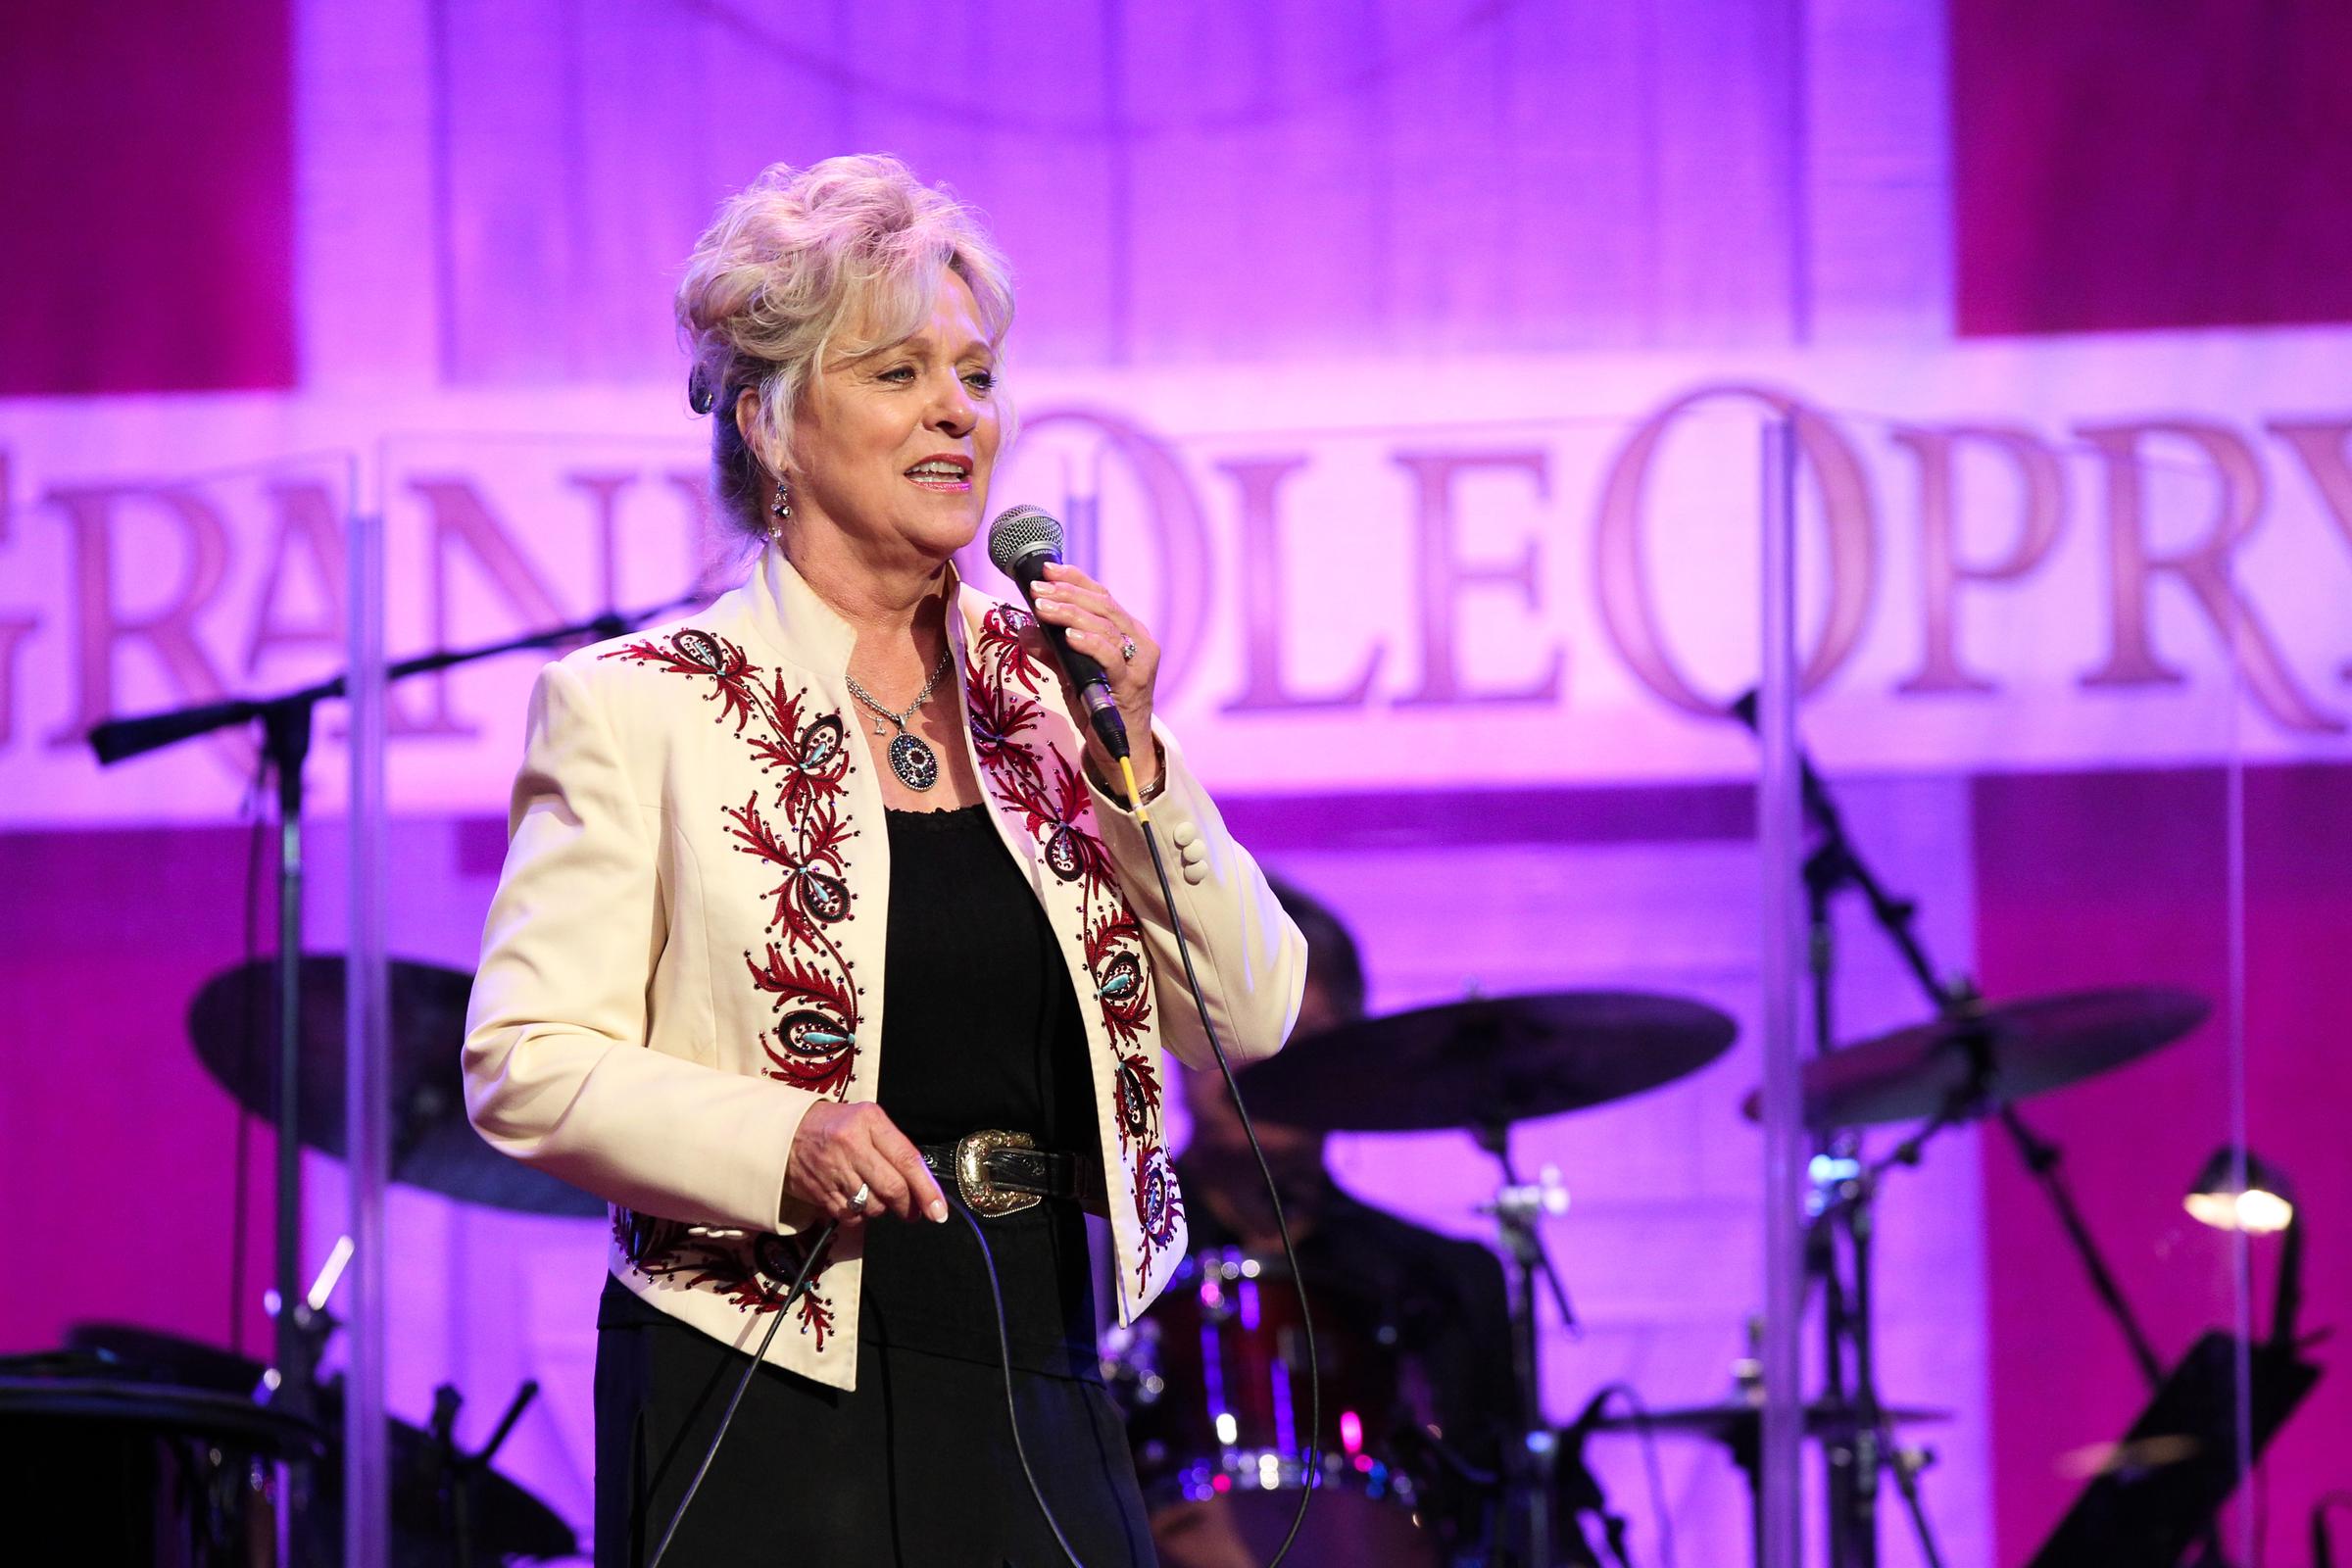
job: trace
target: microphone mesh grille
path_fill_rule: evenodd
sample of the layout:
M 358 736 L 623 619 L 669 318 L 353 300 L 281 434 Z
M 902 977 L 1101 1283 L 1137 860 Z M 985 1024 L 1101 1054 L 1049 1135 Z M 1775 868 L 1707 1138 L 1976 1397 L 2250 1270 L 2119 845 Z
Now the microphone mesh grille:
M 1021 504 L 1001 512 L 991 524 L 989 539 L 989 557 L 1000 571 L 1011 576 L 1014 562 L 1041 544 L 1059 557 L 1063 543 L 1063 529 L 1055 518 L 1035 506 Z

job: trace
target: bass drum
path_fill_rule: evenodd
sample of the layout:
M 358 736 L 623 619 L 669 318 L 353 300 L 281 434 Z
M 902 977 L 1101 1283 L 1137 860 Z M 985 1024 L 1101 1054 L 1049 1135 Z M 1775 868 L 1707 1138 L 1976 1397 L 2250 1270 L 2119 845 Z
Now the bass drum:
M 0 1494 L 10 1500 L 8 1536 L 13 1560 L 31 1563 L 134 1563 L 162 1568 L 264 1568 L 277 1561 L 276 1541 L 287 1460 L 319 1452 L 319 1436 L 310 1425 L 219 1391 L 90 1375 L 60 1358 L 50 1368 L 14 1363 L 0 1384 Z
M 1112 1389 L 1127 1412 L 1129 1434 L 1163 1568 L 1224 1568 L 1269 1561 L 1291 1528 L 1307 1475 L 1310 1386 L 1298 1298 L 1285 1262 L 1224 1249 L 1189 1257 L 1144 1318 L 1112 1336 L 1103 1358 Z M 1419 1518 L 1421 1480 L 1405 1462 L 1415 1449 L 1396 1333 L 1380 1305 L 1310 1277 L 1307 1290 L 1321 1377 L 1320 1486 L 1287 1564 L 1295 1568 L 1435 1568 L 1443 1559 L 1440 1544 Z

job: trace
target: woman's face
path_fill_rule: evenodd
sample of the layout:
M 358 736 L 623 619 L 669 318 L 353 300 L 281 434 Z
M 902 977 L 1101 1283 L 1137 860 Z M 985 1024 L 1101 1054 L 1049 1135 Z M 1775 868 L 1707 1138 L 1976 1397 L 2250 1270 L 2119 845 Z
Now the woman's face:
M 961 277 L 944 268 L 930 318 L 911 337 L 878 348 L 830 358 L 808 387 L 794 420 L 794 460 L 790 487 L 795 525 L 830 525 L 871 565 L 936 564 L 971 541 L 979 531 L 1000 436 L 1000 418 L 993 395 L 996 353 L 985 335 L 970 289 Z M 853 322 L 850 342 L 863 336 Z

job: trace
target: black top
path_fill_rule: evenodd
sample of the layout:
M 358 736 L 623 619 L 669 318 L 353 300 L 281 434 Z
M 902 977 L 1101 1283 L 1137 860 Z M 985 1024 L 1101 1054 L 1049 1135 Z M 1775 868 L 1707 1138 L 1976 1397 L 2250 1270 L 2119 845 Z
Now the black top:
M 1089 1048 L 1065 958 L 1042 907 L 983 806 L 929 812 L 890 810 L 891 878 L 878 1102 L 901 1131 L 917 1144 L 949 1143 L 978 1129 L 1029 1132 L 1043 1148 L 1099 1158 Z M 959 1210 L 944 1225 L 883 1217 L 868 1222 L 859 1326 L 863 1342 L 996 1364 L 1000 1354 L 986 1265 Z M 1066 1377 L 1099 1378 L 1094 1293 L 1085 1221 L 1075 1202 L 1050 1200 L 1020 1213 L 981 1221 L 1003 1292 L 1013 1367 Z

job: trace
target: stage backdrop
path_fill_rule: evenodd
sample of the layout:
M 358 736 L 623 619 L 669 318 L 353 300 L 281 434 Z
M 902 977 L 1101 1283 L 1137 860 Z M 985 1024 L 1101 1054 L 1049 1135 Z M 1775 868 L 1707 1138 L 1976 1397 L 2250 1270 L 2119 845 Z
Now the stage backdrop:
M 75 1319 L 122 1316 L 218 1341 L 261 1336 L 228 1263 L 237 1123 L 179 1037 L 187 994 L 242 952 L 251 744 L 233 735 L 101 771 L 82 739 L 96 719 L 303 683 L 340 664 L 349 530 L 384 529 L 394 653 L 457 645 L 719 584 L 740 559 L 709 511 L 665 301 L 713 203 L 771 161 L 889 149 L 985 209 L 1021 277 L 1007 386 L 1025 423 L 993 501 L 1044 503 L 1169 644 L 1166 710 L 1239 824 L 1364 929 L 1383 1007 L 1511 986 L 1640 983 L 1752 1012 L 1756 983 L 1749 744 L 1719 709 L 1752 682 L 1759 429 L 1796 422 L 1808 736 L 1927 915 L 1941 958 L 2017 988 L 2183 975 L 2224 995 L 2244 975 L 2274 1000 L 2225 1011 L 2175 1081 L 2113 1079 L 2124 1120 L 2077 1111 L 2093 1217 L 2153 1248 L 2144 1192 L 2126 1193 L 2133 1116 L 2205 1139 L 2239 1084 L 2292 1145 L 2333 1112 L 2324 1054 L 2346 1009 L 2301 977 L 2341 913 L 2287 849 L 2352 754 L 2352 104 L 2338 88 L 2352 23 L 2334 4 L 1818 0 L 1446 0 L 802 5 L 771 0 L 129 0 L 17 19 L 0 87 L 0 851 L 9 870 L 0 1179 L 38 1233 L 136 1225 L 156 1235 L 129 1276 L 93 1265 L 0 1303 L 0 1349 L 49 1345 Z M 2016 1195 L 1966 1139 L 1942 1149 L 1889 1221 L 1889 1389 L 1959 1412 L 1930 1486 L 1953 1563 L 2020 1562 L 2078 1480 L 2047 1453 L 2056 1390 L 2088 1437 L 2122 1430 L 2139 1395 L 2087 1306 L 2041 1312 L 2068 1265 L 2049 1235 L 1987 1224 Z M 1734 1127 L 1753 1036 L 1731 1062 L 1647 1102 L 1552 1126 L 1536 1147 L 1576 1184 L 1586 1342 L 1553 1337 L 1553 1413 L 1621 1376 L 1663 1403 L 1720 1394 L 1757 1290 L 1752 1144 Z M 486 1406 L 528 1372 L 552 1390 L 511 1452 L 526 1481 L 584 1517 L 586 1304 L 595 1227 L 501 1218 L 406 1194 L 394 1405 L 415 1419 L 445 1376 Z M 401 951 L 469 963 L 533 661 L 514 657 L 395 693 Z M 1465 1150 L 1363 1139 L 1341 1151 L 1349 1181 L 1429 1222 L 1470 1234 L 1484 1171 Z M 1665 1478 L 1688 1560 L 1734 1560 L 1745 1506 L 1720 1455 L 1677 1450 Z M 2298 1525 L 2352 1435 L 2340 1401 L 2299 1416 L 2268 1481 L 2271 1510 Z M 1916 1015 L 1903 975 L 1855 929 L 1841 1016 L 1856 1031 Z M 321 834 L 312 942 L 340 945 L 333 831 Z M 313 771 L 325 821 L 339 809 L 339 720 L 330 713 Z M 2061 951 L 2127 906 L 2140 935 Z M 1611 1456 L 1619 1504 L 1641 1494 L 1640 1467 Z M 2116 778 L 2106 817 L 2068 781 Z M 2111 861 L 2163 845 L 2136 882 Z

